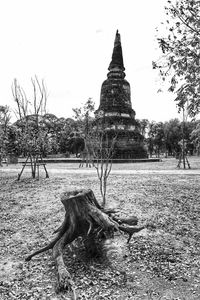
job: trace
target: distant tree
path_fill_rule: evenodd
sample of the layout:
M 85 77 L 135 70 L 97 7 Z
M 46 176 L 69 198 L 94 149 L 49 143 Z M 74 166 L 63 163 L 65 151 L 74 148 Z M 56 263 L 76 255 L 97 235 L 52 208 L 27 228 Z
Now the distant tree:
M 165 144 L 167 155 L 178 155 L 178 154 L 180 151 L 179 141 L 182 139 L 181 122 L 176 118 L 177 119 L 172 119 L 164 123 L 164 128 Z
M 164 128 L 164 124 L 162 122 L 158 122 L 155 127 L 155 131 L 154 142 L 156 153 L 159 158 L 160 154 L 160 153 L 165 151 L 165 143 Z
M 41 115 L 40 126 L 40 130 L 44 131 L 43 132 L 45 149 L 44 147 L 43 152 L 44 157 L 48 154 L 66 153 L 67 149 L 68 140 L 75 127 L 75 121 L 72 119 L 59 118 L 53 114 L 49 113 L 47 113 L 42 116 Z
M 88 100 L 84 103 L 82 107 L 73 109 L 74 115 L 76 121 L 78 134 L 76 135 L 77 137 L 77 142 L 75 137 L 74 142 L 74 146 L 75 144 L 79 145 L 81 142 L 81 137 L 83 140 L 83 144 L 85 152 L 85 154 L 83 158 L 86 162 L 86 166 L 90 166 L 91 156 L 90 158 L 91 154 L 88 144 L 89 138 L 89 136 L 92 130 L 92 124 L 94 119 L 92 115 L 94 112 L 95 105 L 93 100 L 91 99 L 93 98 L 88 98 Z
M 0 166 L 2 163 L 2 158 L 6 156 L 7 154 L 8 136 L 9 132 L 10 120 L 10 114 L 9 107 L 7 106 L 0 106 Z
M 86 158 L 88 154 L 88 152 L 85 148 L 85 138 L 78 132 L 75 131 L 70 134 L 68 140 L 67 138 L 66 146 L 66 150 L 73 154 L 75 154 L 76 157 L 80 157 L 81 153 L 86 151 Z
M 154 151 L 158 157 L 159 157 L 162 150 L 164 150 L 165 143 L 164 134 L 164 126 L 162 122 L 155 123 L 157 122 L 153 121 L 151 122 L 149 122 L 148 136 L 147 140 L 148 150 L 150 154 L 150 158 L 152 155 Z
M 146 135 L 148 128 L 149 124 L 149 120 L 147 119 L 140 119 L 142 120 L 137 119 L 136 121 L 137 121 L 140 133 L 145 137 L 146 137 Z
M 57 126 L 58 118 L 53 114 L 49 113 L 45 113 L 45 114 L 41 116 L 40 123 L 40 130 L 43 134 L 43 143 L 41 146 L 42 155 L 45 157 L 48 154 L 56 153 L 58 152 L 57 135 Z
M 200 107 L 200 87 L 199 83 L 200 79 L 200 54 L 199 50 L 200 44 L 200 2 L 195 0 L 183 0 L 177 1 L 173 0 L 168 2 L 168 6 L 166 8 L 166 15 L 167 19 L 164 25 L 166 34 L 162 34 L 158 39 L 158 43 L 164 55 L 157 62 L 153 62 L 153 68 L 158 68 L 162 79 L 170 78 L 170 82 L 169 91 L 174 92 L 176 96 L 175 100 L 179 109 L 180 110 L 185 109 L 190 117 L 194 117 L 199 113 Z
M 7 132 L 7 141 L 6 150 L 8 162 L 12 163 L 16 163 L 18 160 L 18 156 L 19 156 L 21 151 L 20 146 L 20 141 L 19 143 L 20 137 L 20 133 L 18 129 L 15 125 L 10 125 Z
M 198 155 L 200 155 L 200 122 L 199 120 L 196 124 L 196 126 L 191 133 L 191 135 L 190 136 L 195 148 Z
M 59 118 L 57 122 L 57 145 L 58 143 L 60 153 L 63 153 L 67 154 L 68 152 L 67 145 L 71 134 L 75 131 L 76 125 L 74 120 L 70 118 L 64 119 L 66 118 Z
M 190 142 L 191 140 L 191 134 L 193 130 L 195 130 L 196 127 L 198 123 L 198 121 L 186 121 L 185 124 L 185 130 L 184 134 L 186 141 Z
M 148 150 L 151 157 L 154 152 L 159 156 L 160 152 L 165 152 L 166 158 L 168 155 L 172 156 L 176 156 L 180 154 L 181 149 L 183 141 L 183 132 L 182 130 L 184 125 L 184 132 L 185 150 L 190 151 L 190 154 L 192 154 L 193 147 L 191 135 L 192 132 L 196 127 L 197 122 L 190 121 L 180 122 L 179 119 L 172 119 L 163 123 L 161 122 L 154 122 L 156 121 L 149 122 L 147 137 L 146 142 L 147 140 Z
M 81 107 L 77 108 L 73 108 L 74 115 L 75 121 L 76 119 L 77 127 L 78 131 L 84 134 L 85 135 L 87 135 L 87 133 L 90 129 L 93 119 L 93 115 L 95 107 L 94 100 L 93 102 L 92 98 L 88 98 L 88 99 Z

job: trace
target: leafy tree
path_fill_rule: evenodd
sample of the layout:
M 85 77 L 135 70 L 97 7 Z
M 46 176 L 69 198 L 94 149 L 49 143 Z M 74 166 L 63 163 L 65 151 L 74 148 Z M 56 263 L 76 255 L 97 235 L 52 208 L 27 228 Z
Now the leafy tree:
M 172 119 L 164 123 L 164 129 L 165 143 L 166 151 L 168 155 L 177 155 L 180 151 L 180 147 L 179 142 L 182 138 L 181 124 L 179 120 L 176 118 L 174 119 Z
M 140 120 L 138 119 L 136 120 L 139 128 L 140 133 L 145 137 L 149 126 L 149 120 L 147 119 L 142 119 Z
M 88 152 L 85 148 L 85 138 L 78 132 L 75 131 L 71 133 L 67 141 L 66 146 L 67 151 L 69 151 L 71 153 L 76 155 L 76 157 L 80 156 L 82 154 L 83 150 L 86 155 L 85 154 L 84 158 L 87 158 L 88 154 Z M 82 163 L 81 165 L 83 165 Z
M 43 135 L 44 142 L 41 148 L 43 156 L 45 156 L 50 153 L 56 153 L 58 152 L 57 137 L 57 122 L 58 118 L 53 114 L 49 113 L 45 113 L 42 117 L 41 115 L 40 124 L 40 130 Z
M 180 153 L 183 141 L 183 134 L 182 129 L 184 124 L 184 137 L 185 149 L 192 154 L 193 150 L 193 141 L 191 137 L 191 134 L 195 129 L 198 122 L 189 121 L 181 122 L 176 118 L 165 122 L 166 123 L 151 121 L 153 122 L 149 122 L 148 132 L 147 135 L 147 139 L 146 139 L 150 156 L 155 152 L 159 156 L 160 152 L 165 152 L 166 156 L 170 155 L 171 156 L 179 155 Z
M 93 119 L 92 115 L 94 112 L 95 105 L 93 100 L 91 99 L 93 98 L 88 98 L 88 100 L 84 103 L 82 107 L 73 109 L 74 115 L 76 122 L 76 131 L 77 131 L 75 135 L 73 135 L 73 145 L 76 146 L 76 149 L 79 149 L 79 145 L 82 152 L 84 147 L 85 148 L 86 156 L 84 159 L 86 158 L 86 165 L 89 166 L 90 164 L 90 157 L 91 155 L 89 147 L 88 149 L 88 144 L 89 136 L 92 130 L 92 123 L 94 119 Z
M 1 164 L 2 158 L 6 156 L 7 154 L 8 135 L 9 133 L 10 115 L 10 114 L 8 106 L 0 106 L 0 166 Z
M 158 122 L 155 127 L 155 133 L 156 133 L 154 137 L 154 142 L 157 155 L 159 157 L 161 152 L 165 150 L 165 143 L 164 128 L 164 124 L 162 122 Z
M 20 133 L 18 129 L 15 125 L 11 125 L 8 127 L 7 136 L 7 141 L 6 150 L 7 154 L 11 157 L 8 159 L 16 161 L 16 157 L 20 155 L 20 142 L 19 144 L 20 137 Z
M 45 147 L 43 150 L 43 154 L 44 156 L 48 154 L 66 153 L 67 149 L 67 145 L 69 137 L 73 130 L 75 121 L 73 119 L 67 118 L 69 119 L 55 117 L 55 115 L 50 113 L 46 113 L 45 115 L 41 116 L 40 125 L 40 129 L 43 133 L 44 139 L 44 143 Z
M 183 0 L 177 1 L 173 0 L 168 2 L 168 6 L 166 8 L 165 6 L 167 19 L 165 23 L 165 34 L 158 38 L 158 43 L 164 54 L 161 59 L 156 62 L 153 62 L 153 68 L 158 68 L 161 76 L 164 81 L 169 76 L 170 82 L 169 91 L 174 92 L 176 96 L 175 100 L 180 111 L 183 107 L 187 110 L 190 117 L 194 117 L 199 113 L 200 107 L 200 50 L 200 2 L 195 0 Z
M 200 121 L 198 121 L 196 125 L 196 126 L 191 133 L 191 135 L 190 135 L 195 148 L 198 155 L 200 155 Z
M 71 133 L 75 131 L 75 122 L 73 119 L 69 118 L 65 119 L 66 118 L 59 118 L 57 121 L 56 131 L 57 133 L 57 143 L 59 147 L 59 152 L 67 154 L 68 151 L 67 146 L 68 141 L 71 134 Z
M 163 150 L 165 144 L 164 141 L 164 127 L 162 122 L 155 123 L 157 122 L 154 121 L 150 122 L 149 121 L 149 126 L 147 142 L 150 158 L 155 150 L 156 155 L 159 157 L 161 150 Z
M 93 100 L 91 99 L 93 98 L 88 98 L 88 100 L 84 103 L 82 107 L 73 109 L 74 115 L 77 125 L 77 130 L 85 135 L 87 135 L 87 134 L 90 130 L 92 123 L 93 120 L 92 115 L 94 113 L 95 105 Z

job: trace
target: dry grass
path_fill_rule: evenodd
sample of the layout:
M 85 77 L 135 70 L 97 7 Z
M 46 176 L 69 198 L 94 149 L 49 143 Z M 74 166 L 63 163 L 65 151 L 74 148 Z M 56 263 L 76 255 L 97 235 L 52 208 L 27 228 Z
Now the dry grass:
M 145 230 L 133 238 L 128 246 L 126 242 L 126 237 L 117 235 L 115 239 L 107 241 L 105 245 L 110 264 L 104 260 L 90 260 L 86 257 L 83 249 L 75 247 L 72 251 L 66 249 L 66 264 L 76 284 L 79 299 L 185 299 L 189 300 L 200 299 L 200 264 L 199 260 L 200 242 L 200 198 L 199 194 L 200 186 L 200 158 L 189 158 L 193 170 L 176 170 L 177 161 L 173 159 L 164 159 L 159 163 L 113 165 L 113 172 L 110 176 L 108 186 L 108 206 L 117 207 L 122 215 L 134 214 L 138 216 L 141 223 L 151 221 L 157 226 L 155 231 Z M 60 194 L 68 188 L 87 187 L 93 190 L 98 200 L 100 200 L 100 195 L 97 177 L 93 170 L 79 169 L 76 164 L 50 164 L 48 168 L 50 175 L 50 179 L 43 179 L 43 172 L 40 180 L 30 180 L 30 170 L 25 171 L 20 182 L 16 181 L 16 176 L 20 169 L 21 165 L 4 167 L 0 169 L 1 175 L 1 244 L 0 291 L 2 299 L 68 299 L 66 294 L 57 295 L 55 291 L 56 275 L 55 265 L 50 252 L 37 256 L 29 263 L 23 262 L 26 255 L 43 245 L 50 240 L 53 232 L 63 219 L 64 210 L 60 201 Z M 170 174 L 165 172 L 170 170 Z

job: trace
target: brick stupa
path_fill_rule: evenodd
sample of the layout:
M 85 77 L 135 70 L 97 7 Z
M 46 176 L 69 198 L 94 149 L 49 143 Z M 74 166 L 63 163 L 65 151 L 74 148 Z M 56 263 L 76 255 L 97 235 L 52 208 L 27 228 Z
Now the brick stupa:
M 99 126 L 103 125 L 111 140 L 117 134 L 117 142 L 115 148 L 115 153 L 114 158 L 125 159 L 144 158 L 148 157 L 143 145 L 143 136 L 139 132 L 136 120 L 135 119 L 135 112 L 132 107 L 131 99 L 130 84 L 125 78 L 126 75 L 124 66 L 120 35 L 117 29 L 115 38 L 112 59 L 108 69 L 107 79 L 102 83 L 100 98 L 100 104 L 95 113 L 96 124 Z

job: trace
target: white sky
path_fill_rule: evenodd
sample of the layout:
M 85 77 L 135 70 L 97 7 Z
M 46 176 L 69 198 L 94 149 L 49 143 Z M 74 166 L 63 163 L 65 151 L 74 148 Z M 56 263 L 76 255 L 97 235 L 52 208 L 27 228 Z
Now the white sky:
M 48 111 L 59 117 L 69 117 L 73 115 L 72 108 L 79 107 L 91 96 L 95 102 L 97 110 L 99 104 L 101 84 L 107 78 L 108 68 L 111 59 L 115 35 L 117 28 L 121 35 L 124 63 L 126 70 L 126 78 L 131 86 L 131 98 L 133 108 L 136 112 L 136 118 L 146 118 L 150 120 L 163 121 L 179 116 L 172 95 L 168 93 L 157 93 L 160 83 L 157 72 L 152 69 L 152 60 L 156 60 L 159 56 L 155 35 L 155 27 L 159 25 L 163 18 L 165 0 L 122 0 L 15 0 L 0 1 L 0 37 L 1 41 L 0 60 L 0 104 L 15 107 L 11 91 L 12 79 L 17 78 L 22 87 L 26 90 L 28 95 L 31 94 L 32 88 L 30 79 L 36 75 L 45 81 L 49 95 L 47 105 Z

